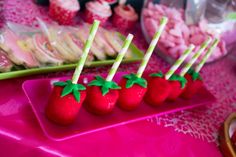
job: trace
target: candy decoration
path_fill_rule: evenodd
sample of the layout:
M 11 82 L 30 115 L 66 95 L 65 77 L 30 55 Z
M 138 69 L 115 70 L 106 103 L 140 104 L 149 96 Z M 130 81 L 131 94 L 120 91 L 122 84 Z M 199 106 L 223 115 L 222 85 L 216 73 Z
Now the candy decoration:
M 151 56 L 160 37 L 167 23 L 168 19 L 165 17 L 163 17 L 160 22 L 160 26 L 159 29 L 155 34 L 152 40 L 146 53 L 138 70 L 137 75 L 139 77 L 141 77 L 144 71 Z
M 98 29 L 99 23 L 99 21 L 95 20 L 91 28 L 89 36 L 85 44 L 85 46 L 83 50 L 83 53 L 78 63 L 72 78 L 72 83 L 76 84 L 78 80 L 84 65 L 90 49 L 96 33 Z
M 147 82 L 143 77 L 142 79 L 142 75 L 151 56 L 156 45 L 162 33 L 167 22 L 167 18 L 165 17 L 163 17 L 160 22 L 161 24 L 158 30 L 155 34 L 144 57 L 138 70 L 137 74 L 133 74 L 125 75 L 122 79 L 120 83 L 121 89 L 119 92 L 119 94 L 118 105 L 123 109 L 128 110 L 132 110 L 138 107 L 138 106 L 141 102 L 147 90 Z
M 68 80 L 65 82 L 55 82 L 52 94 L 49 99 L 49 102 L 46 108 L 46 114 L 48 118 L 49 119 L 54 122 L 61 125 L 68 125 L 72 123 L 76 118 L 80 108 L 86 96 L 86 92 L 83 90 L 87 89 L 82 85 L 77 83 L 78 80 L 86 59 L 93 40 L 94 38 L 99 25 L 99 21 L 94 21 L 94 22 L 91 28 L 89 37 L 88 38 L 85 45 L 83 54 L 80 59 L 78 64 L 75 70 L 72 80 Z
M 106 114 L 112 112 L 113 109 L 118 99 L 119 93 L 117 89 L 121 88 L 114 82 L 112 80 L 129 46 L 130 45 L 133 38 L 133 35 L 129 34 L 126 39 L 119 54 L 118 55 L 106 79 L 103 78 L 99 76 L 95 76 L 95 80 L 91 81 L 88 85 L 89 86 L 87 90 L 87 97 L 85 101 L 86 107 L 89 111 L 94 113 L 97 114 Z
M 191 66 L 195 63 L 198 58 L 204 51 L 207 46 L 208 46 L 212 39 L 210 38 L 209 38 L 203 43 L 198 51 L 199 52 L 196 52 L 189 62 L 185 65 L 185 67 L 181 70 L 180 75 L 180 76 L 184 76 Z
M 196 71 L 198 73 L 206 62 L 207 60 L 211 55 L 214 51 L 213 50 L 215 49 L 219 42 L 219 39 L 215 39 L 213 42 L 212 46 L 210 47 L 206 54 L 198 65 L 195 69 L 195 73 Z
M 133 35 L 131 34 L 129 34 L 123 45 L 123 46 L 114 63 L 110 71 L 109 72 L 108 77 L 107 75 L 106 81 L 111 81 L 113 78 L 123 58 L 128 49 L 129 46 L 133 38 Z
M 174 73 L 183 62 L 192 51 L 193 50 L 195 46 L 194 45 L 190 45 L 188 49 L 186 49 L 179 59 L 178 59 L 170 69 L 165 75 L 165 79 L 168 80 Z

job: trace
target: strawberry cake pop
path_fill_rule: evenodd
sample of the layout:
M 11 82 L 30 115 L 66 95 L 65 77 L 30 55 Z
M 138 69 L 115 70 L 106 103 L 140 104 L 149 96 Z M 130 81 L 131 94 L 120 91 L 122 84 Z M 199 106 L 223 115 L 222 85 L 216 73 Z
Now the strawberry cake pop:
M 151 74 L 149 78 L 148 79 L 148 89 L 146 94 L 144 98 L 144 101 L 149 104 L 153 106 L 157 106 L 161 104 L 166 100 L 169 95 L 171 90 L 171 86 L 168 79 L 170 78 L 177 69 L 183 62 L 192 51 L 194 49 L 194 45 L 190 45 L 190 47 L 184 51 L 184 52 L 181 56 L 170 69 L 166 74 L 165 76 L 162 72 L 156 73 Z
M 191 68 L 189 70 L 185 76 L 185 77 L 187 80 L 187 82 L 186 87 L 185 87 L 181 96 L 182 98 L 189 99 L 193 97 L 203 85 L 202 79 L 199 73 L 199 72 L 203 66 L 206 62 L 207 60 L 214 51 L 214 50 L 219 42 L 219 39 L 215 39 L 212 45 L 206 53 L 202 60 L 200 62 L 196 67 L 195 69 Z
M 90 34 L 88 38 L 84 48 L 84 52 L 80 59 L 73 75 L 72 80 L 68 80 L 64 82 L 55 82 L 54 85 L 51 96 L 50 96 L 48 104 L 45 111 L 48 119 L 58 124 L 63 125 L 68 125 L 74 122 L 76 118 L 82 104 L 86 97 L 85 86 L 82 85 L 77 83 L 82 70 L 90 49 L 91 45 L 93 41 L 99 25 L 99 21 L 95 21 L 91 28 Z
M 196 61 L 199 57 L 204 51 L 211 41 L 211 38 L 208 38 L 201 46 L 199 50 L 195 53 L 191 59 L 185 66 L 181 71 L 180 74 L 173 74 L 169 79 L 169 83 L 171 87 L 171 90 L 167 99 L 167 100 L 171 101 L 175 101 L 181 94 L 182 93 L 185 86 L 187 82 L 187 81 L 184 76 L 190 68 Z M 168 77 L 167 75 L 166 77 Z
M 192 98 L 203 85 L 202 79 L 200 75 L 198 74 L 200 73 L 196 73 L 194 69 L 190 68 L 185 76 L 184 76 L 187 81 L 187 83 L 181 95 L 181 97 L 185 99 L 188 99 Z
M 129 34 L 124 43 L 122 48 L 115 61 L 108 75 L 105 79 L 99 76 L 95 76 L 95 80 L 91 81 L 88 85 L 89 86 L 87 90 L 87 97 L 85 101 L 86 108 L 91 112 L 97 114 L 106 114 L 111 112 L 114 108 L 119 96 L 119 91 L 117 90 L 121 88 L 114 82 L 112 80 L 124 56 L 127 51 L 130 44 L 133 38 L 133 35 Z
M 119 107 L 126 110 L 132 110 L 138 107 L 138 106 L 141 102 L 147 90 L 147 82 L 143 77 L 142 79 L 142 75 L 149 60 L 158 41 L 160 37 L 162 32 L 164 29 L 167 22 L 167 18 L 165 17 L 163 17 L 160 22 L 161 24 L 158 31 L 155 34 L 146 53 L 138 70 L 137 74 L 134 74 L 132 73 L 123 77 L 120 83 L 121 89 L 119 92 L 119 96 L 118 103 Z

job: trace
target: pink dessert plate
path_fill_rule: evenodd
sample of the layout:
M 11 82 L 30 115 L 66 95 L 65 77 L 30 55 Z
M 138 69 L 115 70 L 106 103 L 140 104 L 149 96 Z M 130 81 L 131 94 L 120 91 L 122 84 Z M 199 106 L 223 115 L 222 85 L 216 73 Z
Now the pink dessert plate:
M 146 119 L 151 117 L 179 111 L 210 104 L 215 101 L 215 97 L 204 87 L 190 100 L 186 100 L 180 99 L 174 102 L 165 102 L 164 104 L 157 107 L 152 107 L 147 104 L 143 102 L 136 110 L 130 111 L 124 111 L 117 107 L 116 106 L 112 113 L 108 115 L 104 115 L 100 116 L 89 113 L 83 106 L 79 112 L 77 120 L 72 125 L 68 126 L 60 126 L 48 120 L 46 116 L 44 111 L 48 101 L 50 95 L 52 90 L 52 86 L 53 82 L 61 80 L 66 80 L 71 78 L 67 77 L 63 77 L 61 78 L 28 80 L 23 83 L 23 89 L 28 99 L 36 117 L 43 131 L 48 138 L 55 141 L 60 141 L 94 132 L 101 130 L 118 126 L 137 121 Z M 88 74 L 86 75 L 82 75 L 79 82 L 86 85 L 89 81 L 93 79 L 94 75 Z M 113 81 L 119 82 L 123 75 L 128 73 L 118 72 L 115 77 Z

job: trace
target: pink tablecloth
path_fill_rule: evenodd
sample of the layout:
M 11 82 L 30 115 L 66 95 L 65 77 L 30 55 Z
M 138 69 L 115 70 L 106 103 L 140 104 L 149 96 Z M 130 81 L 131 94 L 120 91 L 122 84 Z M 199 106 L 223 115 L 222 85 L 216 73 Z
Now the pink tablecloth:
M 180 112 L 159 117 L 155 117 L 151 119 L 99 132 L 62 142 L 57 142 L 49 141 L 43 134 L 21 89 L 21 85 L 23 81 L 30 78 L 43 77 L 50 77 L 66 75 L 70 75 L 72 72 L 62 72 L 25 78 L 10 80 L 0 81 L 1 90 L 0 95 L 5 95 L 0 98 L 0 114 L 1 118 L 0 125 L 0 150 L 1 156 L 14 156 L 17 154 L 20 156 L 80 156 L 215 156 L 221 156 L 218 147 L 218 129 L 227 115 L 236 110 L 236 53 L 234 51 L 222 59 L 204 67 L 201 74 L 207 87 L 217 98 L 217 102 L 212 105 L 192 110 Z M 35 17 L 40 17 L 45 20 L 51 22 L 47 14 L 47 8 L 38 7 L 29 0 L 6 0 L 0 5 L 3 5 L 2 14 L 1 18 L 5 18 L 5 20 L 30 25 L 36 25 Z M 158 70 L 170 66 L 154 54 L 148 66 L 149 70 Z M 144 40 L 139 26 L 134 30 L 136 46 L 145 51 L 148 46 Z M 120 71 L 136 71 L 138 64 L 121 65 Z M 92 73 L 106 72 L 108 67 L 86 69 L 85 73 L 91 72 Z

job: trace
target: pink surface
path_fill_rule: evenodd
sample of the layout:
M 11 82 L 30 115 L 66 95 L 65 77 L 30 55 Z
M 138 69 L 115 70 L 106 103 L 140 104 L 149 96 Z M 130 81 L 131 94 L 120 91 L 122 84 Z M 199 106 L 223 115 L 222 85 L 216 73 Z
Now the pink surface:
M 1 156 L 15 156 L 16 151 L 19 156 L 41 156 L 45 157 L 68 156 L 76 156 L 89 157 L 94 156 L 99 157 L 114 156 L 112 157 L 129 156 L 144 156 L 153 157 L 158 156 L 171 157 L 175 156 L 178 157 L 220 157 L 221 155 L 218 149 L 212 144 L 207 143 L 201 140 L 193 138 L 187 135 L 181 134 L 177 134 L 172 128 L 165 128 L 146 121 L 142 121 L 121 126 L 92 134 L 85 135 L 77 139 L 73 139 L 61 142 L 53 142 L 45 139 L 41 134 L 40 130 L 36 126 L 31 129 L 31 135 L 28 135 L 28 139 L 24 139 L 24 142 L 19 141 L 6 137 L 0 138 L 8 142 L 4 144 L 0 142 L 1 150 L 9 150 L 9 148 L 14 148 L 14 151 L 10 151 L 1 153 Z M 30 131 L 23 128 L 22 131 Z M 36 121 L 32 121 L 32 123 L 36 123 Z M 24 134 L 30 134 L 28 132 Z M 47 144 L 45 144 L 46 140 Z
M 52 74 L 31 77 L 4 81 L 0 81 L 1 90 L 0 91 L 0 150 L 1 156 L 36 156 L 116 156 L 140 156 L 190 156 L 194 157 L 205 156 L 221 156 L 217 146 L 218 129 L 227 115 L 236 110 L 236 51 L 232 51 L 227 56 L 216 62 L 205 66 L 201 72 L 205 84 L 212 94 L 217 98 L 217 102 L 197 109 L 184 111 L 152 118 L 148 121 L 142 121 L 110 129 L 68 140 L 61 142 L 54 142 L 46 138 L 40 128 L 28 102 L 21 88 L 22 83 L 28 79 L 54 77 L 71 75 L 71 72 L 60 72 Z M 6 21 L 12 21 L 29 25 L 36 25 L 35 19 L 36 15 L 48 21 L 52 21 L 48 17 L 46 8 L 39 7 L 33 4 L 31 0 L 6 0 L 0 3 L 4 8 L 1 12 Z M 147 68 L 149 70 L 167 69 L 170 65 L 154 55 L 153 55 Z M 134 41 L 139 48 L 145 51 L 147 46 L 139 26 L 134 29 L 135 38 Z M 121 65 L 120 71 L 133 72 L 137 70 L 138 64 Z M 98 73 L 107 72 L 109 67 L 102 67 L 98 68 L 85 69 L 84 73 Z
M 78 116 L 77 120 L 71 125 L 67 127 L 63 127 L 55 124 L 51 122 L 46 118 L 45 113 L 45 108 L 48 102 L 49 97 L 52 91 L 52 82 L 60 80 L 67 80 L 71 77 L 65 78 L 64 76 L 63 78 L 41 79 L 31 80 L 24 82 L 23 87 L 25 93 L 29 100 L 31 106 L 42 129 L 47 137 L 53 140 L 58 141 L 65 140 L 70 138 L 79 136 L 114 127 L 146 119 L 151 117 L 184 110 L 204 105 L 208 105 L 214 102 L 215 100 L 214 96 L 210 93 L 203 87 L 191 100 L 187 100 L 179 99 L 174 102 L 166 102 L 162 105 L 157 107 L 152 107 L 147 104 L 143 103 L 135 110 L 130 112 L 124 111 L 117 107 L 116 106 L 112 114 L 100 116 L 94 115 L 90 113 L 83 107 L 81 109 Z M 88 75 L 80 76 L 80 83 L 83 83 L 85 80 L 89 82 L 94 79 L 94 75 Z M 115 80 L 118 84 L 125 73 L 120 72 L 115 75 L 114 82 Z

